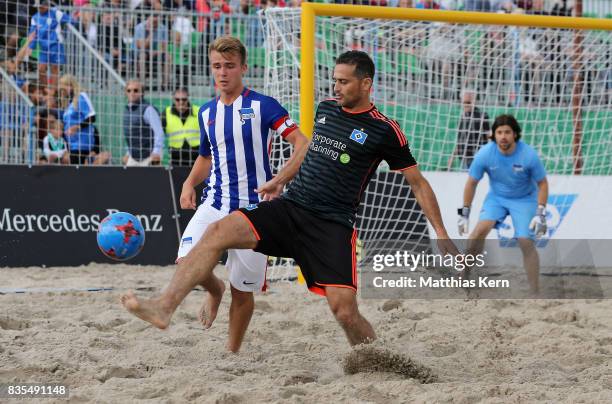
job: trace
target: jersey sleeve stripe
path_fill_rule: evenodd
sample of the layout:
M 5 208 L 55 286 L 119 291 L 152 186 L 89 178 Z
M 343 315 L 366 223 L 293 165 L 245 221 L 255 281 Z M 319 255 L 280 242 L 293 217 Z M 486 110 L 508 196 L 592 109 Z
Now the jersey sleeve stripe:
M 406 145 L 407 141 L 405 136 L 399 127 L 399 124 L 391 120 L 383 115 L 377 110 L 373 110 L 370 115 L 376 119 L 377 119 L 385 122 L 389 124 L 393 130 L 399 142 L 402 147 Z
M 280 126 L 284 124 L 285 122 L 289 117 L 288 115 L 285 115 L 274 122 L 271 126 L 272 129 L 274 130 L 278 130 Z
M 245 219 L 252 231 L 258 242 L 259 240 L 260 242 L 261 238 L 254 225 L 248 217 L 248 216 L 241 211 L 239 210 L 234 211 L 238 213 Z
M 419 164 L 415 164 L 402 168 L 395 170 L 397 171 L 404 171 L 417 166 Z

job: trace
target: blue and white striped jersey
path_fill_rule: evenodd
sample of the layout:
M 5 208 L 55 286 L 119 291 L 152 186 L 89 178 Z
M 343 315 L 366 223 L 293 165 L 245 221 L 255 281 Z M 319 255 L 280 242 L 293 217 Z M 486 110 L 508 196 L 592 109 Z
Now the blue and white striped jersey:
M 296 124 L 291 120 L 286 109 L 281 106 L 276 99 L 245 88 L 240 96 L 229 106 L 224 105 L 218 97 L 203 105 L 198 113 L 201 135 L 200 156 L 212 156 L 212 164 L 211 173 L 206 182 L 203 197 L 203 203 L 208 204 L 221 211 L 230 212 L 253 203 L 259 203 L 259 198 L 256 189 L 272 178 L 269 159 L 272 136 L 275 133 L 285 137 L 297 128 Z

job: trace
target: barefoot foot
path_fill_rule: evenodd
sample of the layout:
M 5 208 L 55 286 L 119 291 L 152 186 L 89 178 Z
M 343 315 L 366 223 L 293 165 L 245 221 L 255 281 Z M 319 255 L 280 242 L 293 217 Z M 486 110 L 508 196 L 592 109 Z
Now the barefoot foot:
M 122 304 L 130 313 L 143 320 L 153 325 L 158 328 L 163 329 L 167 328 L 170 322 L 172 312 L 163 309 L 158 300 L 148 299 L 139 299 L 135 296 L 134 292 L 130 290 L 119 298 Z
M 212 325 L 217 315 L 218 309 L 220 305 L 225 289 L 225 285 L 223 281 L 217 278 L 218 286 L 218 290 L 213 293 L 209 291 L 205 297 L 201 307 L 198 314 L 198 318 L 205 329 L 209 329 Z

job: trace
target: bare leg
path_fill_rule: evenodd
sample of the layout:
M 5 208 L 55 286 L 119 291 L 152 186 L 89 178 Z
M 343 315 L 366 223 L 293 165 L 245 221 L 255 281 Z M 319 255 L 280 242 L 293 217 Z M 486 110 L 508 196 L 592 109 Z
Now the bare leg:
M 484 246 L 486 237 L 492 229 L 497 222 L 489 220 L 484 220 L 478 222 L 476 226 L 470 235 L 468 241 L 466 254 L 477 255 L 482 253 Z M 465 279 L 469 279 L 470 275 L 470 268 L 466 268 L 459 276 Z
M 249 324 L 254 310 L 254 300 L 253 293 L 241 291 L 231 286 L 232 300 L 230 308 L 229 323 L 229 333 L 227 345 L 228 350 L 235 353 L 239 351 L 240 347 Z
M 222 300 L 223 294 L 225 290 L 225 286 L 224 282 L 213 274 L 205 281 L 200 284 L 202 286 L 207 290 L 207 294 L 198 313 L 198 317 L 204 328 L 209 329 L 212 325 L 217 315 L 218 309 Z
M 359 313 L 356 297 L 356 293 L 352 289 L 335 287 L 326 287 L 326 295 L 329 306 L 336 319 L 344 330 L 351 346 L 363 343 L 370 343 L 376 339 L 375 333 L 370 323 Z
M 489 220 L 484 220 L 478 222 L 476 226 L 470 235 L 467 248 L 467 252 L 475 255 L 481 253 L 483 249 L 485 240 L 490 231 L 492 230 L 496 222 Z
M 53 65 L 49 65 L 50 71 L 50 76 L 48 81 L 50 86 L 57 88 L 59 84 L 59 65 L 55 65 L 51 64 Z
M 539 294 L 539 255 L 532 239 L 526 238 L 519 238 L 518 241 L 523 255 L 524 265 L 532 294 Z
M 49 84 L 47 74 L 48 66 L 47 64 L 39 63 L 38 66 L 39 78 L 39 82 L 41 86 L 47 87 Z
M 162 329 L 167 327 L 173 314 L 178 306 L 195 286 L 207 281 L 210 277 L 223 251 L 229 248 L 236 248 L 251 249 L 256 247 L 257 240 L 250 227 L 250 223 L 239 213 L 232 213 L 221 220 L 210 225 L 203 236 L 186 257 L 181 260 L 171 281 L 160 297 L 147 300 L 137 298 L 131 291 L 121 297 L 121 302 L 130 313 Z

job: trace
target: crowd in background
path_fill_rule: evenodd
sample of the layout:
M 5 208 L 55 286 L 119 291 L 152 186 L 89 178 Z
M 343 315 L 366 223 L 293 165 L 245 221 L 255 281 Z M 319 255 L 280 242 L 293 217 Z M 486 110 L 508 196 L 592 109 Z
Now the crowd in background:
M 217 36 L 231 33 L 223 18 L 234 15 L 253 16 L 260 10 L 270 7 L 300 7 L 300 0 L 60 0 L 52 1 L 0 1 L 0 19 L 4 28 L 0 42 L 0 65 L 36 106 L 35 122 L 40 148 L 39 158 L 41 162 L 51 162 L 87 164 L 103 164 L 110 160 L 110 154 L 100 149 L 100 140 L 96 125 L 96 113 L 87 93 L 81 90 L 78 78 L 66 73 L 62 68 L 66 62 L 63 34 L 69 24 L 75 27 L 120 75 L 126 78 L 136 77 L 141 85 L 150 82 L 151 73 L 160 78 L 158 90 L 169 92 L 189 87 L 194 65 L 207 66 L 207 51 L 192 53 L 185 50 L 193 45 L 192 33 L 204 35 L 205 43 Z M 571 15 L 574 0 L 335 0 L 332 3 L 433 9 L 462 10 L 515 13 L 520 12 L 537 15 Z M 247 45 L 260 46 L 263 38 L 258 22 L 254 20 L 246 35 Z M 60 121 L 63 126 L 62 142 L 56 139 Z M 8 143 L 3 134 L 0 138 L 5 155 Z M 0 119 L 0 130 L 6 127 L 10 119 Z M 188 150 L 195 146 L 185 140 L 184 145 Z M 194 54 L 204 59 L 193 63 Z M 6 115 L 10 108 L 3 108 L 0 115 Z M 155 158 L 148 163 L 159 161 Z

